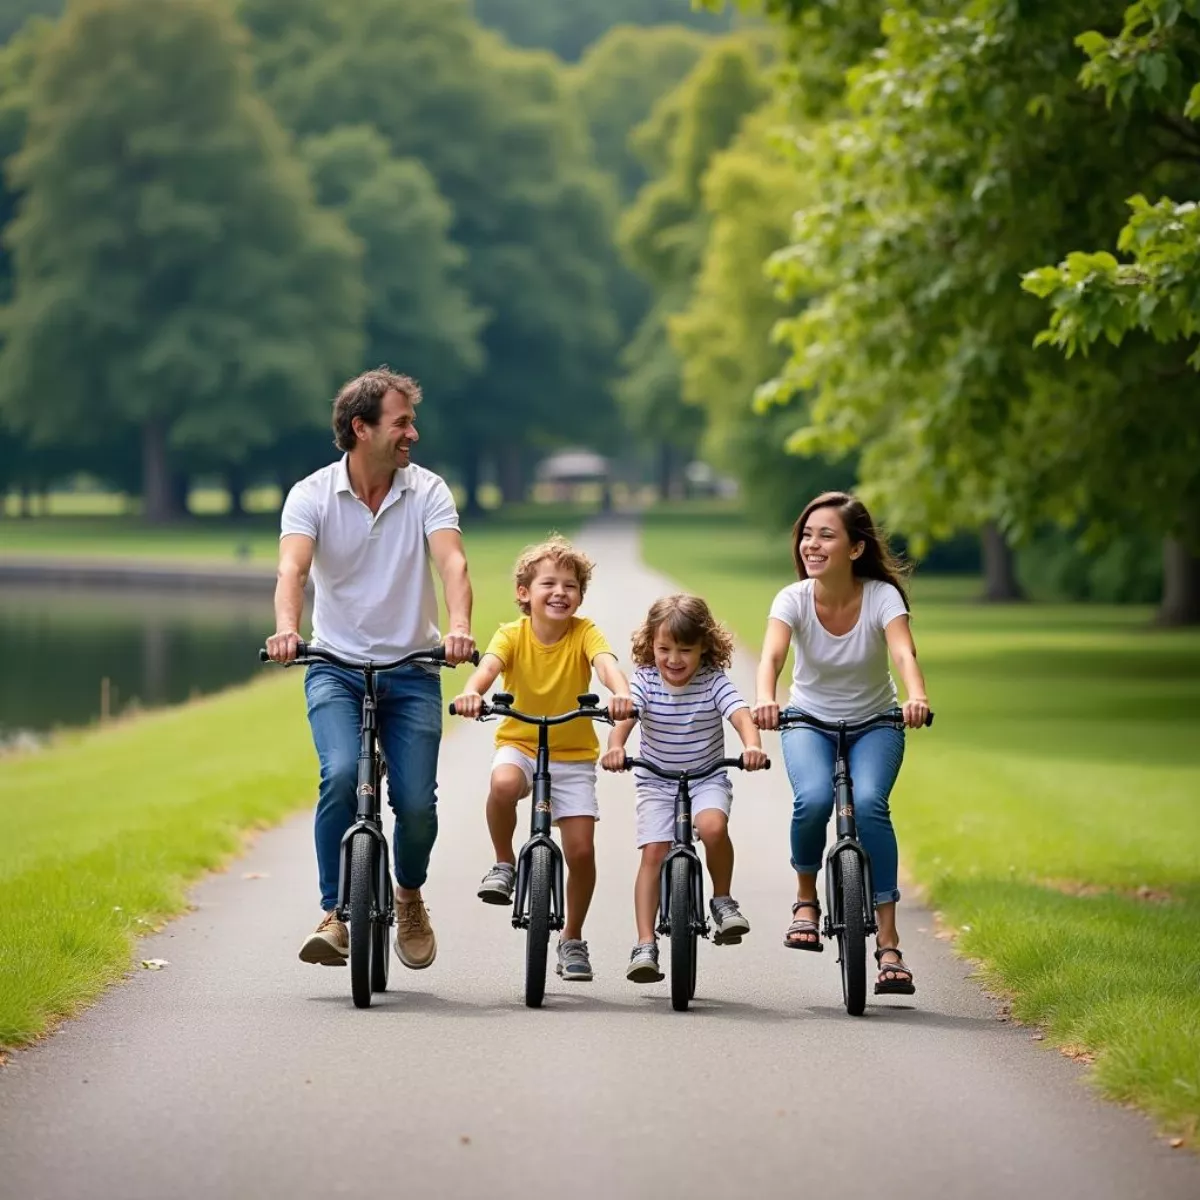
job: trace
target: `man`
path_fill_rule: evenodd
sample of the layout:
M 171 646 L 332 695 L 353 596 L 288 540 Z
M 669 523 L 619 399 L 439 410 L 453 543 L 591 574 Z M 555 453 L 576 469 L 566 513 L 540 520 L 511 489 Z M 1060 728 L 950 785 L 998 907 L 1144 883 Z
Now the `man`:
M 311 569 L 314 584 L 313 643 L 351 661 L 390 660 L 439 642 L 438 611 L 429 562 L 440 576 L 448 618 L 446 661 L 457 665 L 475 651 L 470 629 L 472 594 L 455 504 L 445 480 L 409 460 L 418 437 L 414 413 L 422 392 L 414 380 L 381 367 L 344 384 L 333 405 L 334 440 L 344 457 L 293 485 L 283 508 L 275 606 L 276 632 L 266 643 L 271 658 L 282 663 L 295 659 L 305 585 Z M 393 841 L 398 958 L 410 969 L 428 968 L 436 956 L 436 941 L 421 895 L 437 830 L 436 779 L 442 720 L 441 685 L 436 670 L 413 665 L 377 677 L 379 733 L 395 820 Z M 319 662 L 307 668 L 305 683 L 308 716 L 320 763 L 320 785 L 314 830 L 323 918 L 299 950 L 302 962 L 344 966 L 349 954 L 348 930 L 335 914 L 341 839 L 355 818 L 363 679 L 360 674 Z

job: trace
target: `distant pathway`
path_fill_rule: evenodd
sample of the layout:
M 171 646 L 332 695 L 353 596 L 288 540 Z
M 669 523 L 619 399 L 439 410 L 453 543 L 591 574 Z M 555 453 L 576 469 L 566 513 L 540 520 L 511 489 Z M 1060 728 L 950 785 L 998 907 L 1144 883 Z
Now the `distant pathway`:
M 638 988 L 622 976 L 633 934 L 631 891 L 636 862 L 630 780 L 602 778 L 598 893 L 587 931 L 598 978 L 589 986 L 550 982 L 545 1009 L 531 1012 L 521 1005 L 523 944 L 503 909 L 482 906 L 473 893 L 491 857 L 482 815 L 491 727 L 452 728 L 443 752 L 440 791 L 442 829 L 428 892 L 441 955 L 426 973 L 393 966 L 392 989 L 370 1012 L 351 1008 L 347 972 L 297 962 L 296 947 L 317 916 L 309 816 L 263 836 L 244 860 L 195 889 L 196 911 L 143 943 L 138 956 L 170 960 L 161 972 L 141 972 L 51 1039 L 0 1068 L 0 1199 L 19 1200 L 309 1200 L 340 1196 L 520 1200 L 535 1196 L 671 1198 L 970 1198 L 974 1200 L 1196 1200 L 1200 1195 L 1200 1159 L 1165 1147 L 1141 1117 L 1093 1098 L 1076 1067 L 997 1017 L 960 962 L 931 935 L 930 916 L 906 903 L 901 930 L 920 987 L 914 1006 L 873 1002 L 862 1020 L 844 1016 L 834 954 L 798 954 L 781 946 L 792 888 L 787 861 L 788 796 L 775 736 L 767 744 L 780 769 L 735 780 L 736 895 L 754 928 L 742 947 L 702 947 L 698 1003 L 689 1014 L 671 1013 L 665 984 Z M 585 606 L 621 652 L 649 601 L 672 585 L 639 566 L 633 524 L 592 525 L 583 542 L 600 564 Z M 748 690 L 753 664 L 742 657 L 734 674 Z

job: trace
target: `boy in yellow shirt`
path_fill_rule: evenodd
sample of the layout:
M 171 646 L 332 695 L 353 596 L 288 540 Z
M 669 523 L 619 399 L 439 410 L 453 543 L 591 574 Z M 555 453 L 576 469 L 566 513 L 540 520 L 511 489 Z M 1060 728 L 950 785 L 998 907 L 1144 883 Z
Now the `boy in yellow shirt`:
M 590 690 L 592 669 L 612 695 L 608 709 L 615 720 L 627 719 L 633 711 L 628 682 L 604 636 L 589 619 L 577 617 L 594 565 L 565 539 L 557 536 L 523 551 L 515 567 L 516 599 L 524 617 L 499 628 L 454 706 L 458 716 L 477 717 L 483 694 L 502 672 L 515 709 L 533 715 L 552 715 L 576 709 L 578 696 Z M 567 869 L 565 922 L 558 948 L 558 974 L 568 981 L 588 981 L 593 977 L 582 928 L 595 886 L 594 832 L 598 813 L 596 790 L 597 738 L 592 721 L 582 719 L 551 727 L 549 736 L 553 823 L 558 825 Z M 486 813 L 497 861 L 484 878 L 477 895 L 488 904 L 511 904 L 515 878 L 514 838 L 518 801 L 530 793 L 536 757 L 537 728 L 508 718 L 498 726 Z

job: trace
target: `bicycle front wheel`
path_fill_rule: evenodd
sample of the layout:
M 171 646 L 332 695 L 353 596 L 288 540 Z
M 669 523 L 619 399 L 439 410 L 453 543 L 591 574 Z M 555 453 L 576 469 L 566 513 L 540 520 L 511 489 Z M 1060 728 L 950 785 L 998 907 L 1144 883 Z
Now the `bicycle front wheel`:
M 861 859 L 853 850 L 845 849 L 838 856 L 839 893 L 841 926 L 838 937 L 844 1003 L 849 1016 L 863 1015 L 866 999 L 866 963 L 865 894 Z
M 696 974 L 696 937 L 692 930 L 691 879 L 688 860 L 681 854 L 671 864 L 669 895 L 670 899 L 671 995 L 673 1010 L 685 1012 L 694 993 Z
M 365 1008 L 371 1004 L 372 988 L 373 928 L 375 923 L 371 919 L 374 886 L 375 850 L 373 838 L 367 833 L 361 832 L 352 837 L 350 863 L 349 912 L 350 968 L 353 1002 L 356 1007 Z
M 552 855 L 549 847 L 543 844 L 534 846 L 530 856 L 529 909 L 526 954 L 525 1002 L 528 1007 L 535 1008 L 542 1006 L 545 991 L 550 921 Z

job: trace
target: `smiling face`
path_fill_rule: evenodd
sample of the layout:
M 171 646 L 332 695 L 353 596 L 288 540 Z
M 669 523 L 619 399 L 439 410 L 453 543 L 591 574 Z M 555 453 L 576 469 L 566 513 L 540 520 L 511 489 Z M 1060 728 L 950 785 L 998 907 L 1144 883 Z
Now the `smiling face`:
M 800 559 L 807 577 L 817 579 L 841 580 L 849 578 L 853 572 L 853 561 L 863 553 L 864 542 L 851 543 L 839 510 L 831 506 L 815 509 L 809 513 L 800 533 L 798 548 Z
M 683 644 L 677 641 L 663 624 L 655 632 L 653 642 L 654 663 L 662 679 L 672 687 L 683 687 L 690 681 L 701 665 L 704 648 L 698 644 Z
M 537 562 L 529 585 L 517 585 L 517 597 L 520 604 L 537 622 L 551 625 L 564 624 L 576 613 L 582 601 L 582 589 L 577 575 L 571 563 L 558 563 L 548 558 Z
M 354 429 L 360 440 L 358 444 L 372 463 L 382 468 L 403 469 L 409 465 L 411 458 L 411 446 L 420 439 L 415 424 L 415 408 L 410 398 L 393 389 L 386 393 L 381 402 L 380 420 L 373 426 L 359 418 L 355 418 Z

